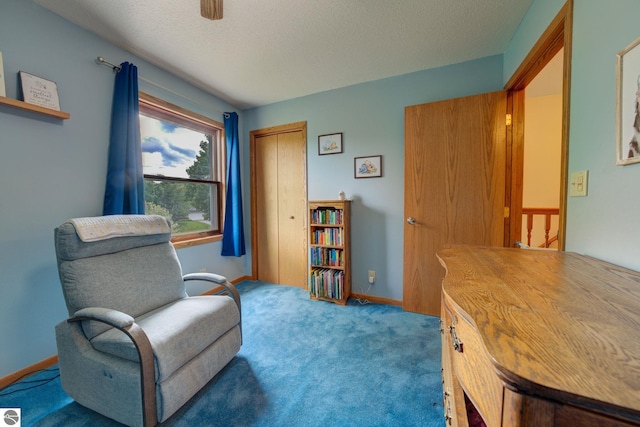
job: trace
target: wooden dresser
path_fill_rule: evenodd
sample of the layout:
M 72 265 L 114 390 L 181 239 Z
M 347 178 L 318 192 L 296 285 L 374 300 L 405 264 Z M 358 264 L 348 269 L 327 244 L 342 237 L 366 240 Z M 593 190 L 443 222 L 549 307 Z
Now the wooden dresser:
M 442 329 L 442 347 L 443 383 L 446 426 L 469 426 L 465 399 L 471 402 L 489 427 L 604 426 L 640 426 L 640 274 L 602 261 L 572 253 L 517 249 L 456 246 L 439 251 L 438 258 L 446 271 L 443 283 Z

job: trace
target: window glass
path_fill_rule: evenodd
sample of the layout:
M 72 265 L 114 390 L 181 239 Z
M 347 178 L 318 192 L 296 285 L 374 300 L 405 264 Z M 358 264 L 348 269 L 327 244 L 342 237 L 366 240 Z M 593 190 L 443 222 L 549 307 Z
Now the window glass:
M 207 179 L 211 178 L 211 165 L 209 157 L 212 136 L 207 134 L 152 117 L 141 113 L 140 120 L 141 137 L 144 168 L 144 173 L 152 175 L 163 175 L 173 177 Z
M 140 102 L 140 124 L 143 171 L 145 179 L 145 201 L 147 214 L 159 214 L 172 220 L 174 239 L 194 238 L 220 234 L 221 212 L 220 204 L 221 186 L 220 178 L 221 174 L 219 160 L 222 156 L 220 152 L 221 127 L 217 127 L 215 123 L 203 123 L 200 117 L 194 119 L 184 110 L 174 106 L 176 110 L 171 109 L 171 104 L 165 103 L 161 106 L 149 103 L 141 95 Z

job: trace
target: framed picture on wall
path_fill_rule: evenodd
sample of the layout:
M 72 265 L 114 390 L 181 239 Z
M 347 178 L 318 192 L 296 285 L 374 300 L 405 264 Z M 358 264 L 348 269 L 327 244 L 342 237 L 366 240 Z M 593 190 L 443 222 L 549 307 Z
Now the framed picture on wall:
M 342 138 L 343 134 L 341 132 L 339 133 L 327 134 L 318 136 L 318 155 L 337 154 L 343 152 L 343 145 Z
M 354 158 L 354 176 L 357 180 L 357 178 L 367 178 L 382 177 L 382 156 L 378 155 L 375 156 L 358 157 Z
M 616 110 L 617 124 L 616 129 L 617 133 L 616 140 L 617 165 L 627 165 L 640 162 L 640 46 L 640 37 L 617 54 L 617 95 Z

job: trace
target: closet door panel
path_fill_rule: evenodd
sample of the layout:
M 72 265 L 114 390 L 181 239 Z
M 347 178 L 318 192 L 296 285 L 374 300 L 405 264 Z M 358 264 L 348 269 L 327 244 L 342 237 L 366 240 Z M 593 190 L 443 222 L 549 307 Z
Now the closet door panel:
M 257 138 L 255 146 L 257 162 L 255 167 L 256 199 L 257 246 L 254 251 L 258 259 L 258 279 L 272 283 L 279 283 L 279 265 L 280 261 L 279 248 L 278 192 L 278 135 L 270 135 Z
M 278 211 L 279 245 L 280 262 L 279 271 L 280 283 L 306 288 L 307 268 L 307 216 L 306 201 L 307 196 L 306 185 L 306 142 L 302 131 L 278 134 Z

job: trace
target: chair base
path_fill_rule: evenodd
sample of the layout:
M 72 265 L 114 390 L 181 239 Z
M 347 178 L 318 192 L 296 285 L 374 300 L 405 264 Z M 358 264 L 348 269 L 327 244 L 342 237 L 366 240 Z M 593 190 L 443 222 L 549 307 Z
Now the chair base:
M 139 364 L 95 350 L 86 339 L 79 324 L 63 321 L 56 326 L 56 338 L 59 351 L 59 362 L 61 381 L 64 391 L 79 404 L 126 425 L 135 426 L 143 426 L 143 420 Z M 240 328 L 238 324 L 193 359 L 156 387 L 157 405 L 157 417 L 159 422 L 165 421 L 181 407 L 231 361 L 240 349 L 241 341 Z

